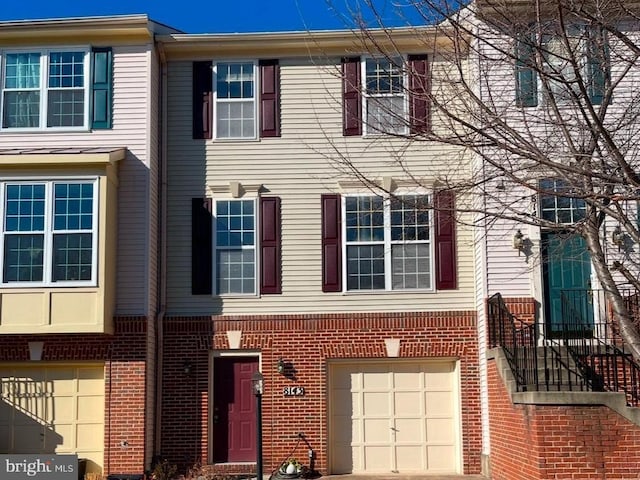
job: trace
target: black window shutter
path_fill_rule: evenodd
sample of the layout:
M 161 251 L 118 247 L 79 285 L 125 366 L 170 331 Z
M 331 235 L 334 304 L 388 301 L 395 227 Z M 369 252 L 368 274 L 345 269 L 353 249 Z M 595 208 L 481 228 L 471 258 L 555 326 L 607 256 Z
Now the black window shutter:
M 434 197 L 435 219 L 435 251 L 436 273 L 436 289 L 441 290 L 457 289 L 457 278 L 455 229 L 455 195 L 453 191 L 449 190 L 443 190 L 435 193 Z
M 280 137 L 280 69 L 278 60 L 262 60 L 259 62 L 260 70 L 260 137 Z
M 416 134 L 428 132 L 430 128 L 430 104 L 429 100 L 430 90 L 430 85 L 429 64 L 427 55 L 409 55 L 408 59 L 409 65 L 409 89 L 410 121 L 410 130 L 412 134 Z
M 323 194 L 321 197 L 321 223 L 322 231 L 321 235 L 322 247 L 322 288 L 323 292 L 340 292 L 342 288 L 341 278 L 342 274 L 341 263 L 341 202 L 339 194 Z
M 362 134 L 362 106 L 360 78 L 360 57 L 342 58 L 342 83 L 343 115 L 343 136 L 356 136 Z
M 94 47 L 91 52 L 91 89 L 90 116 L 92 129 L 112 129 L 113 77 L 113 68 L 112 49 L 107 47 L 103 48 Z
M 281 201 L 279 197 L 260 197 L 260 247 L 261 251 L 260 264 L 260 294 L 279 294 L 282 292 L 281 283 Z
M 193 63 L 193 98 L 192 102 L 193 108 L 192 116 L 193 118 L 193 139 L 212 139 L 212 84 L 213 80 L 212 75 L 212 61 L 198 61 Z
M 192 272 L 192 294 L 196 295 L 205 294 L 212 294 L 212 263 L 213 259 L 212 244 L 212 198 L 192 198 L 192 260 L 191 264 Z

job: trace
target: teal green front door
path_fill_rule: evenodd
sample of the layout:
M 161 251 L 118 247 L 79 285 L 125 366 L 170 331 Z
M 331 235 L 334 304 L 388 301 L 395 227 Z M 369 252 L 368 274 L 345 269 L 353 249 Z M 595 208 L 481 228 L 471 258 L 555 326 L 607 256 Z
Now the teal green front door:
M 576 235 L 571 235 L 555 232 L 542 232 L 542 252 L 543 272 L 544 306 L 545 318 L 548 334 L 557 335 L 561 329 L 563 322 L 569 331 L 576 332 L 585 330 L 591 332 L 593 324 L 593 298 L 590 279 L 591 275 L 591 263 L 584 239 Z

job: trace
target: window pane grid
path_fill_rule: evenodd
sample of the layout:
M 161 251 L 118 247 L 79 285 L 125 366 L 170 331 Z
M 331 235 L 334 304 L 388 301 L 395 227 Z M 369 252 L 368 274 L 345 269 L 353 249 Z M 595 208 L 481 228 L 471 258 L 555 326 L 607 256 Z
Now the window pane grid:
M 572 224 L 584 219 L 586 214 L 586 202 L 582 199 L 562 196 L 545 193 L 541 193 L 540 198 L 540 211 L 541 217 L 545 220 L 561 224 Z M 570 194 L 571 189 L 564 181 L 557 179 L 545 179 L 540 182 L 540 186 L 543 191 Z
M 43 267 L 44 235 L 40 234 L 36 235 L 28 234 L 13 234 L 11 235 L 6 235 L 4 241 L 4 282 L 41 282 L 43 279 Z
M 256 132 L 255 76 L 253 63 L 218 63 L 216 67 L 216 138 L 255 138 Z
M 386 201 L 380 196 L 354 196 L 345 198 L 346 290 L 432 289 L 432 265 L 429 202 L 429 197 L 425 195 L 405 195 Z
M 415 289 L 417 288 L 426 289 L 431 287 L 431 259 L 429 244 L 416 244 L 402 245 L 392 245 L 392 289 Z
M 3 87 L 2 108 L 2 128 L 26 128 L 81 127 L 85 125 L 86 117 L 86 91 L 87 81 L 85 77 L 88 73 L 85 65 L 87 53 L 83 51 L 57 52 L 32 52 L 9 53 L 5 55 L 2 83 Z M 44 120 L 39 120 L 42 113 Z
M 92 264 L 93 240 L 91 234 L 56 234 L 54 237 L 53 252 L 54 250 L 53 271 L 53 281 L 86 281 L 91 279 L 92 271 Z
M 403 62 L 386 59 L 366 59 L 365 64 L 365 83 L 366 87 L 365 104 L 365 115 L 367 128 L 370 132 L 400 134 L 406 130 L 405 98 L 404 85 L 404 74 L 400 66 Z
M 63 281 L 92 281 L 94 273 L 95 214 L 94 199 L 95 188 L 93 182 L 75 182 L 16 183 L 4 183 L 3 240 L 3 283 L 51 283 Z
M 255 202 L 251 200 L 234 200 L 230 201 L 217 201 L 216 206 L 216 281 L 218 294 L 254 294 L 256 279 L 255 242 L 256 225 L 255 214 Z
M 385 288 L 384 245 L 373 245 L 371 246 L 349 246 L 347 250 L 347 290 L 379 290 Z

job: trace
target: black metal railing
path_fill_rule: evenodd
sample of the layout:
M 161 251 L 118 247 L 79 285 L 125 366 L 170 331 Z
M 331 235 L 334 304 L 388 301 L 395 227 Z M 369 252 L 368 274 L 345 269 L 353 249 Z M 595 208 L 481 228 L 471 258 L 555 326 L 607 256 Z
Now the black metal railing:
M 566 348 L 583 374 L 590 391 L 612 391 L 625 393 L 629 405 L 636 406 L 640 405 L 640 367 L 626 348 L 605 291 L 600 290 L 567 290 L 561 292 L 562 318 L 558 335 L 554 333 L 554 339 Z M 623 291 L 623 299 L 632 298 L 638 294 Z
M 538 343 L 541 337 L 539 324 L 535 322 L 527 323 L 514 316 L 509 310 L 499 293 L 492 296 L 488 301 L 489 333 L 489 340 L 491 347 L 502 347 L 516 380 L 517 391 L 549 391 L 572 390 L 585 390 L 586 386 L 579 371 L 565 349 L 556 348 L 549 345 L 545 346 Z
M 640 368 L 627 351 L 609 309 L 603 292 L 593 290 L 583 291 L 562 291 L 561 296 L 561 318 L 542 329 L 537 322 L 528 323 L 519 319 L 511 313 L 500 294 L 493 295 L 488 301 L 489 342 L 492 347 L 502 347 L 515 378 L 518 391 L 613 391 L 625 393 L 629 405 L 640 406 Z

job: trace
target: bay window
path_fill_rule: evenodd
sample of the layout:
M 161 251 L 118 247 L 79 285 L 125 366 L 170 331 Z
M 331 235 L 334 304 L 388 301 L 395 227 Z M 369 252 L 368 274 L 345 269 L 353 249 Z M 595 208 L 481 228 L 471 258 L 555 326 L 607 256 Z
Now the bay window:
M 97 179 L 87 180 L 26 181 L 5 181 L 0 186 L 2 193 L 2 229 L 1 233 L 2 251 L 2 284 L 6 286 L 48 286 L 70 284 L 95 284 L 96 274 L 97 224 Z

